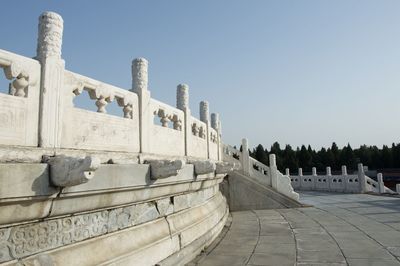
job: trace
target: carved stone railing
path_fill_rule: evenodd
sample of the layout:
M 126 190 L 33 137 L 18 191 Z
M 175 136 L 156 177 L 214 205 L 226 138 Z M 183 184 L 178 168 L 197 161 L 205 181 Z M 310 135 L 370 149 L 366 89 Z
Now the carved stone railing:
M 255 159 L 251 157 L 249 158 L 250 162 L 250 175 L 255 178 L 261 183 L 267 186 L 271 186 L 271 181 L 270 168 Z
M 132 60 L 132 89 L 127 90 L 66 70 L 62 54 L 63 21 L 60 15 L 45 11 L 39 18 L 39 32 L 36 58 L 32 59 L 0 50 L 0 65 L 10 83 L 9 93 L 0 95 L 0 264 L 14 265 L 182 265 L 188 262 L 216 238 L 223 228 L 229 214 L 229 207 L 219 188 L 228 172 L 239 169 L 281 192 L 283 186 L 274 186 L 273 178 L 278 176 L 276 168 L 266 166 L 250 158 L 247 149 L 243 153 L 224 145 L 228 154 L 222 153 L 221 124 L 218 113 L 209 114 L 209 104 L 205 101 L 200 102 L 200 119 L 193 117 L 189 107 L 189 86 L 178 84 L 176 108 L 152 98 L 148 86 L 148 61 L 142 57 Z M 94 111 L 73 106 L 76 98 L 87 94 Z M 112 103 L 122 112 L 120 116 L 111 115 L 109 108 Z M 250 162 L 259 169 L 250 168 Z
M 4 69 L 5 76 L 10 82 L 9 94 L 0 94 L 1 112 L 0 145 L 31 146 L 54 150 L 65 149 L 75 149 L 93 151 L 126 152 L 152 156 L 173 156 L 208 159 L 220 161 L 221 124 L 218 114 L 209 115 L 208 102 L 200 102 L 200 120 L 192 116 L 189 107 L 189 95 L 188 86 L 183 84 L 178 86 L 177 99 L 177 108 L 151 98 L 148 88 L 148 61 L 142 57 L 132 61 L 132 90 L 127 90 L 66 70 L 64 61 L 61 56 L 63 21 L 59 15 L 47 11 L 40 18 L 39 33 L 36 59 L 31 59 L 0 50 L 0 67 Z M 81 97 L 85 90 L 97 111 L 85 110 L 74 106 L 74 97 Z M 114 102 L 121 110 L 122 116 L 108 115 L 108 105 Z
M 250 157 L 248 147 L 248 140 L 243 138 L 242 143 L 242 152 L 228 145 L 223 144 L 223 160 L 229 162 L 236 164 L 237 167 L 234 169 L 239 171 L 243 174 L 252 179 L 265 186 L 269 186 L 279 192 L 296 201 L 300 200 L 299 199 L 299 195 L 294 190 L 290 181 L 289 177 L 280 173 L 276 166 L 276 159 L 274 154 L 270 154 L 270 166 L 265 165 L 254 158 Z
M 302 168 L 299 168 L 297 175 L 290 175 L 289 169 L 286 169 L 286 175 L 290 176 L 291 184 L 296 190 L 317 191 L 339 192 L 344 193 L 364 193 L 368 192 L 381 193 L 393 193 L 395 192 L 384 186 L 382 175 L 378 173 L 378 182 L 365 175 L 363 165 L 359 163 L 357 174 L 347 174 L 347 166 L 342 166 L 342 173 L 339 175 L 331 175 L 331 167 L 326 167 L 326 174 L 318 174 L 315 167 L 312 168 L 312 175 L 303 175 Z
M 193 117 L 190 117 L 190 133 L 188 139 L 190 145 L 188 155 L 195 157 L 207 157 L 208 151 L 208 144 L 211 146 L 212 138 L 208 138 L 207 134 L 208 128 L 208 124 L 197 119 Z M 212 150 L 213 146 L 210 149 L 210 159 L 219 159 L 214 156 L 218 155 L 217 150 Z M 209 139 L 210 143 L 208 143 Z
M 242 157 L 242 153 L 238 150 L 231 146 L 227 144 L 223 144 L 222 149 L 222 159 L 223 161 L 230 162 L 236 165 L 238 169 L 243 168 L 241 167 L 241 163 L 240 161 Z
M 151 142 L 148 152 L 154 154 L 163 154 L 177 156 L 185 156 L 185 132 L 183 128 L 184 126 L 184 115 L 183 111 L 153 99 L 150 100 L 150 110 L 153 115 L 152 121 L 159 120 L 159 124 L 152 123 L 150 126 L 149 135 Z
M 0 50 L 0 66 L 4 71 L 5 77 L 9 82 L 9 94 L 0 93 L 0 145 L 38 146 L 39 106 L 40 84 L 40 65 L 38 61 L 2 50 Z
M 75 73 L 69 71 L 65 71 L 64 82 L 65 95 L 62 99 L 64 103 L 60 147 L 65 148 L 117 151 L 139 152 L 140 148 L 139 137 L 139 113 L 138 98 L 137 94 Z M 74 107 L 73 104 L 73 98 L 79 96 L 83 91 L 87 91 L 94 105 L 97 106 L 97 112 L 90 111 Z M 107 114 L 107 105 L 114 101 L 117 103 L 123 116 L 119 117 Z

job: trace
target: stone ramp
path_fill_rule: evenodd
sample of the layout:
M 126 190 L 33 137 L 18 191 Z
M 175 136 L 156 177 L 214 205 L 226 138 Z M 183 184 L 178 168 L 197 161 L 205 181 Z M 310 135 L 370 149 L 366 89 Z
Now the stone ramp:
M 352 266 L 377 265 L 385 266 L 400 265 L 400 198 L 396 198 L 358 194 L 347 195 L 317 192 L 301 194 L 301 199 L 315 207 L 270 210 L 259 210 L 232 212 L 232 222 L 225 236 L 219 244 L 211 250 L 206 250 L 205 255 L 192 262 L 191 265 L 213 266 L 224 265 L 270 265 L 274 266 L 297 265 L 348 265 Z
M 244 175 L 236 171 L 229 173 L 228 179 L 224 182 L 223 189 L 231 211 L 251 210 L 258 209 L 267 209 L 290 208 L 303 206 L 300 203 L 278 192 L 270 187 L 264 185 L 252 178 Z

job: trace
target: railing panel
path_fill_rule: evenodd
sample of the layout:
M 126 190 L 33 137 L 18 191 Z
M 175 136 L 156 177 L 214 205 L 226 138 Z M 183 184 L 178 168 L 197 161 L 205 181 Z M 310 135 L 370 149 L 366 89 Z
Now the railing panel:
M 153 123 L 150 127 L 150 153 L 156 154 L 176 156 L 185 156 L 185 137 L 183 128 L 184 122 L 184 113 L 180 110 L 168 105 L 158 101 L 154 99 L 150 99 L 150 110 L 154 116 L 155 119 L 160 119 L 161 126 Z
M 8 145 L 29 146 L 38 146 L 39 103 L 40 87 L 40 65 L 38 61 L 2 50 L 0 50 L 0 66 L 4 71 L 6 79 L 10 81 L 9 88 L 9 95 L 0 93 L 0 144 Z
M 238 150 L 237 150 L 231 146 L 226 144 L 222 144 L 223 149 L 222 154 L 222 160 L 228 162 L 232 162 L 236 164 L 240 165 L 240 159 L 242 155 L 240 151 Z
M 98 150 L 120 151 L 139 152 L 140 148 L 139 139 L 139 117 L 138 98 L 135 93 L 115 87 L 69 71 L 65 71 L 65 90 L 70 96 L 66 95 L 63 116 L 63 122 L 61 148 L 74 148 Z M 98 107 L 98 111 L 94 112 L 74 107 L 72 103 L 73 96 L 81 94 L 83 90 L 87 90 L 94 104 Z M 112 101 L 117 101 L 124 114 L 124 118 L 106 114 L 107 104 Z
M 218 132 L 214 129 L 210 127 L 209 128 L 209 140 L 210 138 L 209 147 L 209 153 L 210 159 L 217 160 L 218 160 Z
M 189 136 L 188 141 L 189 139 L 188 156 L 189 156 L 201 158 L 207 158 L 208 154 L 207 145 L 207 124 L 193 117 L 190 117 L 190 127 L 191 127 L 188 131 Z
M 250 158 L 250 165 L 251 163 L 250 169 L 251 173 L 251 177 L 256 179 L 261 183 L 267 186 L 271 186 L 271 178 L 269 172 L 270 171 L 268 166 L 265 165 L 251 157 Z

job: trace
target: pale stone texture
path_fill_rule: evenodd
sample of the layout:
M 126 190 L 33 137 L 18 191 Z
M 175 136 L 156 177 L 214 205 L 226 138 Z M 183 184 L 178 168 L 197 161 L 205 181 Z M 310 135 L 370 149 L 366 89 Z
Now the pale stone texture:
M 324 175 L 316 175 L 316 170 L 313 170 L 313 174 L 303 176 L 300 170 L 298 175 L 291 175 L 290 178 L 292 186 L 297 190 L 322 191 L 326 191 L 348 193 L 363 193 L 367 192 L 382 193 L 389 193 L 393 194 L 395 192 L 384 186 L 383 179 L 377 178 L 382 182 L 377 182 L 365 175 L 362 165 L 359 165 L 359 170 L 356 174 L 348 175 L 346 166 L 342 166 L 342 175 L 332 175 L 330 167 L 327 167 L 326 174 Z
M 227 162 L 223 162 L 219 163 L 216 163 L 216 174 L 226 174 L 233 170 L 234 168 L 234 164 Z
M 57 156 L 49 159 L 50 171 L 50 176 L 52 185 L 57 186 L 64 187 L 73 186 L 85 183 L 92 179 L 94 176 L 95 172 L 100 165 L 100 160 L 96 158 L 90 157 L 88 156 L 83 159 L 63 156 Z
M 222 240 L 218 245 L 204 251 L 205 255 L 196 260 L 192 265 L 322 265 L 383 265 L 400 265 L 398 257 L 399 248 L 390 245 L 399 245 L 400 230 L 389 226 L 390 222 L 378 222 L 386 217 L 387 212 L 398 215 L 400 211 L 399 198 L 356 194 L 341 194 L 322 192 L 302 192 L 300 196 L 302 201 L 315 207 L 304 208 L 232 212 L 232 222 L 229 229 Z
M 171 176 L 175 176 L 177 175 L 179 170 L 180 170 L 185 166 L 185 162 L 182 160 L 176 160 L 172 161 L 168 160 L 151 160 L 146 162 L 150 165 L 151 179 L 159 179 L 166 178 Z
M 209 120 L 209 103 L 206 101 L 201 101 L 200 104 L 200 120 L 205 123 L 207 123 Z
M 214 173 L 216 169 L 216 165 L 214 162 L 210 161 L 206 160 L 208 161 L 191 161 L 190 163 L 194 165 L 194 170 L 196 175 L 208 174 L 209 173 Z
M 185 84 L 181 84 L 177 86 L 177 108 L 183 111 L 184 111 L 189 108 L 189 86 Z

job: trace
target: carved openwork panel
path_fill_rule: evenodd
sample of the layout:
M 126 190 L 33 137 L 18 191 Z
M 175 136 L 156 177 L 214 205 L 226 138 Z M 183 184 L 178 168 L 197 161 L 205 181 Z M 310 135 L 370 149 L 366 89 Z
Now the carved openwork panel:
M 207 133 L 206 124 L 203 122 L 192 117 L 191 130 L 193 136 L 196 136 L 203 139 L 206 139 Z
M 217 144 L 218 142 L 218 135 L 217 131 L 211 128 L 210 131 L 210 141 L 213 143 Z
M 0 64 L 0 67 L 3 68 L 4 73 L 5 77 L 9 82 L 8 87 L 8 94 L 13 96 L 20 97 L 28 97 L 28 90 L 30 86 L 35 85 L 37 81 L 37 77 L 30 76 L 27 70 L 22 67 L 18 61 L 14 61 L 8 65 L 4 64 Z
M 154 116 L 155 119 L 159 119 L 160 126 L 167 128 L 170 128 L 178 131 L 182 131 L 182 129 L 184 118 L 183 113 L 182 111 L 162 103 L 153 99 L 152 100 L 152 112 Z
M 88 93 L 90 100 L 94 101 L 94 106 L 95 104 L 98 113 L 107 113 L 107 106 L 111 103 L 116 102 L 118 106 L 121 110 L 124 118 L 131 119 L 134 117 L 133 113 L 138 111 L 138 106 L 137 95 L 127 90 L 124 90 L 105 83 L 100 82 L 87 77 L 82 76 L 72 72 L 68 72 L 66 76 L 68 85 L 73 94 L 73 97 L 79 96 L 85 91 Z M 85 109 L 91 108 L 88 105 Z
M 8 94 L 0 93 L 0 144 L 11 145 L 16 145 L 37 146 L 37 141 L 39 106 L 40 74 L 40 64 L 35 60 L 4 51 L 0 49 L 0 66 L 3 70 L 5 79 L 8 84 Z

